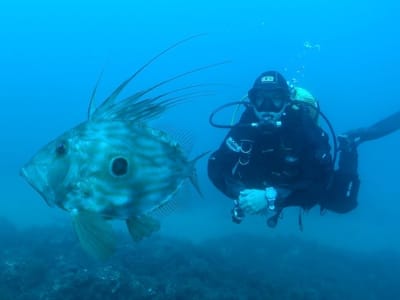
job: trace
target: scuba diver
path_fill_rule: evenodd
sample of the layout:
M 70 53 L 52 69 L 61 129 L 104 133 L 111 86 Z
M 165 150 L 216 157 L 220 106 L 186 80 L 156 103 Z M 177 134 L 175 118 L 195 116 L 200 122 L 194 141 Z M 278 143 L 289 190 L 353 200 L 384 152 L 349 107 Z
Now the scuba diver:
M 302 229 L 301 211 L 310 209 L 316 205 L 320 205 L 321 211 L 328 210 L 340 213 L 346 213 L 356 208 L 360 182 L 358 174 L 358 161 L 357 146 L 362 142 L 382 137 L 400 128 L 400 111 L 370 127 L 354 130 L 337 137 L 329 121 L 319 109 L 318 104 L 308 91 L 300 88 L 290 87 L 284 77 L 276 71 L 267 71 L 258 76 L 248 94 L 249 101 L 229 103 L 215 110 L 210 117 L 211 126 L 230 129 L 218 150 L 212 153 L 208 161 L 208 176 L 217 189 L 233 200 L 232 219 L 235 223 L 240 223 L 247 214 L 273 214 L 267 220 L 268 226 L 275 227 L 284 207 L 295 206 L 300 207 L 299 224 Z M 233 125 L 217 125 L 213 119 L 215 114 L 226 107 L 239 104 L 245 104 L 245 109 L 238 123 Z M 333 143 L 333 149 L 331 149 L 328 134 L 318 124 L 319 115 L 324 118 L 331 132 Z

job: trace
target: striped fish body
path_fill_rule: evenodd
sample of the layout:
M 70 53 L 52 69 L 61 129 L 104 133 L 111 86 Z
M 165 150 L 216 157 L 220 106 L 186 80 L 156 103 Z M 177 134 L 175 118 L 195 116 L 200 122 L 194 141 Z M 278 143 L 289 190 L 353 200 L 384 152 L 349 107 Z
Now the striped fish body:
M 195 36 L 176 43 L 158 54 L 143 65 L 132 75 L 124 81 L 104 100 L 99 105 L 95 104 L 96 85 L 89 103 L 87 121 L 71 129 L 43 147 L 21 170 L 22 175 L 50 206 L 57 206 L 70 213 L 75 231 L 84 250 L 92 256 L 98 258 L 107 258 L 114 252 L 116 243 L 109 219 L 119 219 L 126 220 L 127 227 L 133 240 L 137 241 L 152 234 L 160 228 L 159 222 L 150 216 L 152 212 L 167 205 L 182 185 L 185 179 L 189 179 L 199 192 L 194 164 L 202 155 L 189 161 L 178 143 L 166 133 L 148 126 L 150 121 L 159 117 L 170 108 L 192 97 L 202 95 L 201 91 L 195 92 L 201 85 L 195 84 L 150 96 L 159 87 L 190 74 L 211 67 L 207 66 L 187 71 L 138 91 L 119 101 L 118 97 L 128 84 L 132 80 L 149 65 L 166 52 L 195 37 Z
M 114 219 L 127 219 L 149 213 L 164 205 L 171 199 L 186 178 L 191 175 L 190 165 L 179 144 L 165 132 L 149 127 L 144 124 L 121 121 L 88 121 L 70 130 L 43 148 L 36 155 L 24 168 L 26 173 L 35 174 L 44 174 L 43 179 L 47 181 L 39 184 L 47 186 L 41 193 L 49 204 L 54 204 L 68 211 L 88 211 L 97 213 L 104 217 Z

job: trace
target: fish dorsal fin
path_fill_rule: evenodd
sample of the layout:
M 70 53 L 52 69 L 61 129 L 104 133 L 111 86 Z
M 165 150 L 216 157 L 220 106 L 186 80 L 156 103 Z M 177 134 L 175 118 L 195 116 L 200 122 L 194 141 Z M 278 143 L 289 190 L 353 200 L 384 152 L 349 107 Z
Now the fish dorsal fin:
M 180 146 L 181 148 L 187 156 L 189 156 L 194 146 L 194 142 L 193 133 L 192 131 L 186 128 L 179 128 L 173 127 L 172 128 L 170 124 L 165 125 L 158 128 L 163 128 L 163 131 L 167 132 Z
M 224 64 L 228 63 L 228 61 L 224 61 L 192 69 L 169 78 L 158 83 L 144 90 L 138 92 L 116 103 L 111 104 L 108 106 L 103 106 L 103 103 L 94 113 L 93 118 L 105 120 L 114 120 L 119 119 L 137 121 L 146 121 L 156 117 L 168 109 L 191 98 L 196 97 L 209 95 L 211 92 L 198 91 L 194 90 L 185 94 L 181 94 L 174 96 L 172 94 L 187 90 L 193 89 L 204 86 L 204 84 L 194 84 L 163 93 L 156 96 L 143 99 L 141 97 L 161 86 L 169 83 L 173 81 L 191 74 Z
M 186 42 L 190 40 L 198 37 L 203 35 L 205 34 L 197 34 L 184 39 L 177 42 L 160 52 L 153 57 L 143 65 L 132 75 L 118 86 L 111 94 L 96 110 L 100 113 L 103 111 L 108 111 L 109 107 L 113 105 L 115 101 L 118 96 L 129 83 L 131 81 L 139 74 L 150 65 L 160 57 L 167 52 Z
M 92 257 L 103 260 L 111 256 L 115 250 L 115 239 L 111 224 L 99 215 L 91 212 L 78 212 L 72 214 L 73 220 L 73 226 L 75 231 L 84 250 Z
M 104 72 L 104 68 L 101 72 L 99 77 L 92 92 L 92 94 L 89 102 L 88 111 L 88 119 L 90 119 L 94 112 L 96 107 L 95 100 L 96 93 L 102 77 Z
M 147 91 L 138 92 L 116 103 L 106 111 L 101 112 L 96 111 L 94 118 L 104 120 L 120 120 L 145 121 L 157 117 L 171 107 L 190 98 L 207 95 L 205 92 L 195 91 L 173 96 L 173 94 L 186 90 L 192 89 L 205 85 L 193 85 L 180 88 L 161 94 L 151 98 L 140 99 Z

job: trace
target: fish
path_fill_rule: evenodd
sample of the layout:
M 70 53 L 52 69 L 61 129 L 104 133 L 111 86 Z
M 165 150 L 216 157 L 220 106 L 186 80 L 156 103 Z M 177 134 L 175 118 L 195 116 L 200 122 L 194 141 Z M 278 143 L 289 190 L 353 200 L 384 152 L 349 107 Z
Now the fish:
M 20 174 L 40 195 L 50 207 L 59 207 L 71 216 L 74 230 L 84 251 L 94 258 L 106 259 L 115 253 L 117 243 L 111 220 L 121 220 L 125 222 L 130 235 L 135 242 L 150 236 L 160 229 L 160 222 L 152 216 L 152 213 L 169 205 L 184 183 L 189 180 L 201 195 L 195 165 L 197 161 L 209 152 L 202 153 L 190 161 L 183 146 L 176 138 L 164 131 L 150 125 L 151 121 L 160 117 L 169 109 L 193 97 L 204 96 L 203 85 L 195 84 L 150 96 L 149 93 L 164 85 L 193 73 L 221 64 L 219 63 L 204 66 L 181 73 L 142 90 L 137 91 L 124 99 L 118 100 L 120 94 L 133 79 L 163 54 L 197 36 L 191 36 L 170 46 L 156 55 L 138 69 L 134 74 L 124 81 L 104 100 L 99 105 L 95 104 L 96 91 L 100 80 L 96 83 L 89 102 L 87 119 L 59 136 L 40 149 L 21 169 Z

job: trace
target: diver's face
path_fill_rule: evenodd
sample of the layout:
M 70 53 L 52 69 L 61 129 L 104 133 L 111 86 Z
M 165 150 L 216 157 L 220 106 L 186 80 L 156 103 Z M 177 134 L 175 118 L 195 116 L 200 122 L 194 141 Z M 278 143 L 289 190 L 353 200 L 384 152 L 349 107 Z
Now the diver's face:
M 256 110 L 259 112 L 277 112 L 281 111 L 284 105 L 287 100 L 287 98 L 284 92 L 280 90 L 274 90 L 272 91 L 257 91 L 254 96 L 252 100 Z

